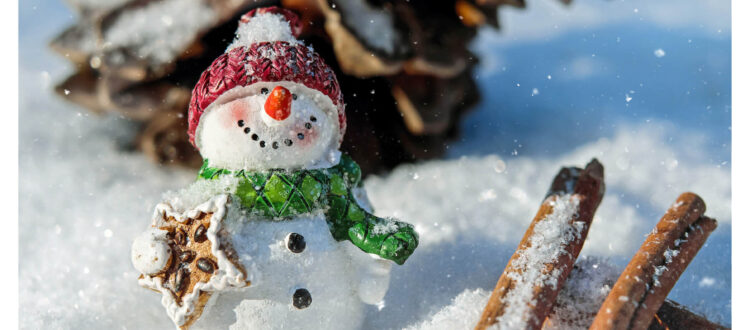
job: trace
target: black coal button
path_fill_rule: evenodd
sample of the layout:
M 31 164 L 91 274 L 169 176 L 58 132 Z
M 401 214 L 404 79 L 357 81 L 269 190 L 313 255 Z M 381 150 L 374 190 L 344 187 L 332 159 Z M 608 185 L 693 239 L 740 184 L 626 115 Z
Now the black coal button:
M 309 291 L 303 288 L 296 290 L 293 295 L 293 305 L 298 309 L 303 309 L 309 307 L 312 301 L 311 295 L 310 295 Z
M 306 246 L 306 242 L 304 238 L 301 234 L 295 233 L 291 233 L 287 236 L 286 243 L 287 247 L 291 252 L 295 253 L 299 253 L 303 252 Z

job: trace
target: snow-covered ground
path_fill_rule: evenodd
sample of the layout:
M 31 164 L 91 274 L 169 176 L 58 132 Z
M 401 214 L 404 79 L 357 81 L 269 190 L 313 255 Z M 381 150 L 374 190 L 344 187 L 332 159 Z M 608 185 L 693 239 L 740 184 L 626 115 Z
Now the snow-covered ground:
M 475 45 L 484 62 L 477 73 L 485 100 L 464 122 L 462 139 L 451 145 L 446 159 L 399 167 L 390 174 L 367 178 L 366 185 L 378 215 L 397 217 L 415 224 L 422 237 L 420 247 L 403 267 L 394 267 L 392 285 L 382 309 L 369 308 L 365 328 L 428 328 L 472 325 L 544 196 L 548 185 L 561 165 L 583 165 L 594 156 L 604 164 L 607 192 L 596 216 L 582 254 L 608 259 L 606 272 L 620 271 L 679 192 L 691 190 L 701 195 L 720 224 L 671 293 L 670 298 L 729 325 L 731 301 L 730 120 L 731 109 L 729 1 L 578 1 L 566 9 L 552 0 L 530 0 L 526 11 L 508 10 L 501 15 L 506 29 L 501 33 L 485 31 Z M 193 180 L 195 172 L 158 167 L 124 146 L 133 133 L 124 119 L 95 117 L 53 96 L 49 89 L 71 69 L 43 46 L 61 28 L 73 20 L 72 14 L 58 1 L 22 1 L 21 7 L 20 130 L 20 316 L 22 328 L 114 328 L 147 329 L 172 327 L 155 294 L 136 285 L 136 273 L 129 261 L 131 241 L 148 225 L 152 210 L 164 191 L 183 187 Z

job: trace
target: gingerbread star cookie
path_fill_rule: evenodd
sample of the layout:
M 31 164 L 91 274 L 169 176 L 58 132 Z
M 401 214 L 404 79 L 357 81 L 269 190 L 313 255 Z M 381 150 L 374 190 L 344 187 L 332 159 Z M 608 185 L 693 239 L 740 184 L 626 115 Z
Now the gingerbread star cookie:
M 229 195 L 220 195 L 193 209 L 183 212 L 176 211 L 168 204 L 164 203 L 157 205 L 153 219 L 152 228 L 137 238 L 133 245 L 132 256 L 133 265 L 142 273 L 138 284 L 163 294 L 162 303 L 178 328 L 186 329 L 199 318 L 206 304 L 213 293 L 224 290 L 249 286 L 250 282 L 242 265 L 237 259 L 236 253 L 226 239 L 222 239 L 223 221 L 227 213 L 227 206 L 230 201 Z

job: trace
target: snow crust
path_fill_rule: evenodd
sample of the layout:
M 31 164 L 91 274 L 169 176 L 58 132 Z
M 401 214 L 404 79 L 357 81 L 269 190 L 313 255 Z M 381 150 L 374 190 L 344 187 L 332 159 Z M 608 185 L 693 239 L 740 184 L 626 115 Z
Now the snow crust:
M 112 25 L 104 31 L 104 49 L 116 49 L 121 47 L 134 48 L 140 58 L 151 61 L 155 64 L 167 63 L 184 50 L 193 42 L 196 33 L 207 28 L 217 19 L 217 13 L 202 0 L 163 0 L 149 3 L 141 9 L 127 12 L 118 17 Z M 153 26 L 159 25 L 158 29 Z

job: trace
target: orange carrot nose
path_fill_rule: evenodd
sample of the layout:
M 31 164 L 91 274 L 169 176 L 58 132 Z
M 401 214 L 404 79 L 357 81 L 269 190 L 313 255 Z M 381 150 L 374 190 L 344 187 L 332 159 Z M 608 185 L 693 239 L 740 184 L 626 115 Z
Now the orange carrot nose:
M 292 95 L 289 90 L 281 86 L 276 86 L 270 93 L 265 103 L 264 107 L 266 114 L 277 121 L 281 121 L 289 117 L 291 110 Z

